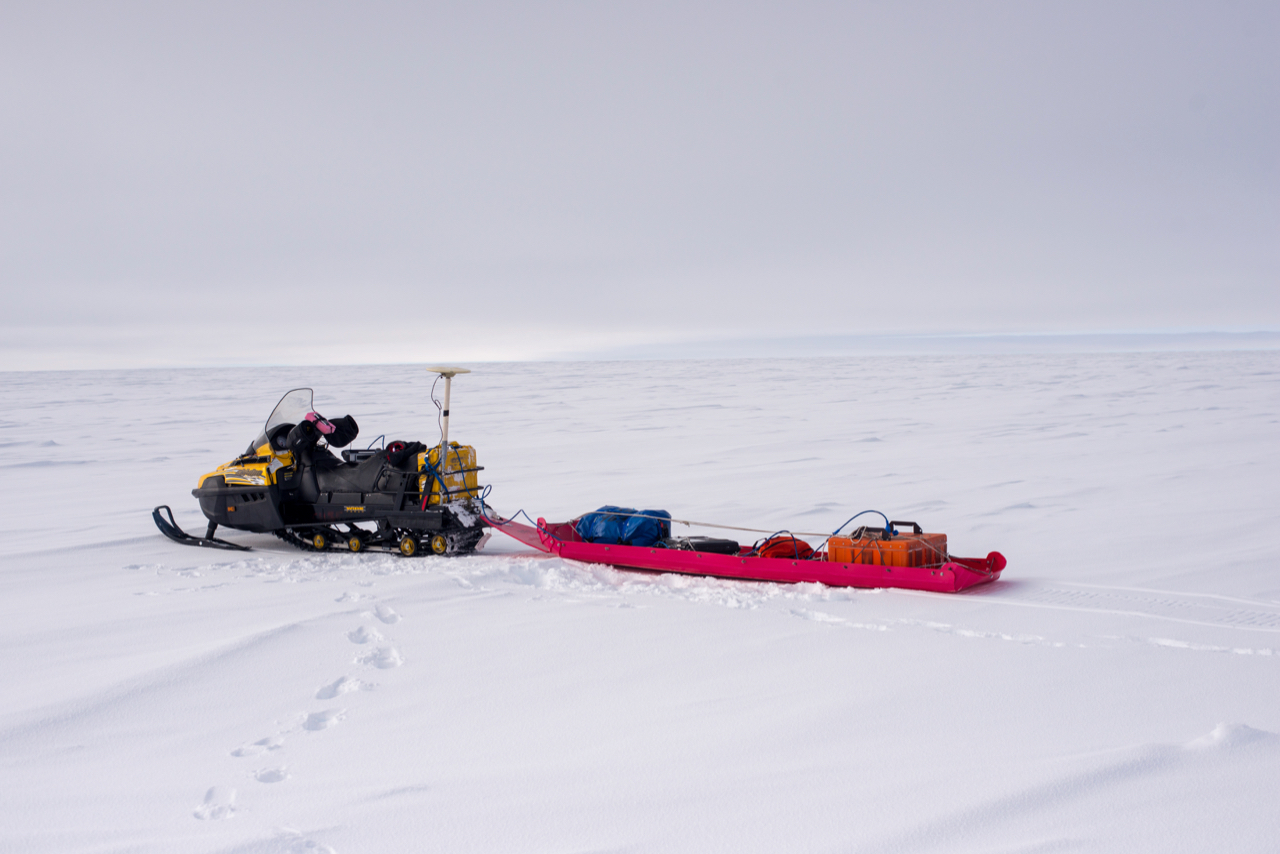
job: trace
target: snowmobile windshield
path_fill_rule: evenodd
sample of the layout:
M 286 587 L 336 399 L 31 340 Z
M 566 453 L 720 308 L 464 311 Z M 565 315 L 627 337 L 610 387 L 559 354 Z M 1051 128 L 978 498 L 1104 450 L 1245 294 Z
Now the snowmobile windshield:
M 249 447 L 248 453 L 252 453 L 273 438 L 272 433 L 283 425 L 293 426 L 302 421 L 308 413 L 314 411 L 313 400 L 313 390 L 309 388 L 301 388 L 289 391 L 281 399 L 268 418 L 262 431 Z

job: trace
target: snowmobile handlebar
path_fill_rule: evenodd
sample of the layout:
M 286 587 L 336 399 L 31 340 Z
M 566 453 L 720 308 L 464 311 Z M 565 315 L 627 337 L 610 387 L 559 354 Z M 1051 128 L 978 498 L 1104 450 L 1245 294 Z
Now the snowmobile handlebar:
M 320 433 L 326 436 L 334 432 L 335 428 L 333 424 L 325 419 L 317 413 L 313 411 L 305 414 L 305 420 L 314 423 Z

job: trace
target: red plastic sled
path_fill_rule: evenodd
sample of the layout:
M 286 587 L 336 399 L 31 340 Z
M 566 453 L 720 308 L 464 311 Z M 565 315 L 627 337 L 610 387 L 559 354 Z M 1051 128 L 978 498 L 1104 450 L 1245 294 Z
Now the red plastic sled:
M 489 518 L 492 526 L 517 540 L 538 550 L 576 561 L 606 564 L 621 568 L 784 583 L 815 582 L 831 586 L 873 588 L 899 588 L 951 593 L 998 579 L 1007 562 L 999 552 L 992 552 L 985 558 L 951 558 L 940 567 L 892 567 L 827 561 L 823 552 L 822 559 L 802 560 L 748 556 L 749 547 L 744 547 L 738 556 L 677 549 L 595 544 L 582 541 L 570 523 L 547 523 L 539 517 L 536 527 L 497 518 Z

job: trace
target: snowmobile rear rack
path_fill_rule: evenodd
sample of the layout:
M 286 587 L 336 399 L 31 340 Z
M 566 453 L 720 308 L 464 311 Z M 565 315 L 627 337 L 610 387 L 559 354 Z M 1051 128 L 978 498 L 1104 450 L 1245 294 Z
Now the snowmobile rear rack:
M 248 551 L 252 549 L 248 546 L 241 545 L 213 537 L 218 525 L 212 521 L 209 525 L 205 537 L 198 537 L 188 534 L 179 527 L 174 519 L 170 507 L 166 505 L 161 505 L 153 508 L 153 519 L 161 532 L 170 539 L 183 544 L 226 549 Z M 168 516 L 167 520 L 163 517 L 161 511 Z

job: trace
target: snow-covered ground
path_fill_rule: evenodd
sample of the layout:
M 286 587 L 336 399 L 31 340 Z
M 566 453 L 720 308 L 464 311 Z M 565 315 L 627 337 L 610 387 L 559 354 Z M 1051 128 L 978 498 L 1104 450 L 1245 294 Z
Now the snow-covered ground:
M 479 365 L 454 383 L 452 437 L 477 446 L 495 509 L 561 520 L 606 503 L 667 509 L 681 519 L 825 532 L 867 507 L 949 533 L 954 554 L 1008 556 L 1004 580 L 960 595 L 787 586 L 623 572 L 539 556 L 495 539 L 481 555 L 460 559 L 298 553 L 271 537 L 228 532 L 256 549 L 245 554 L 185 548 L 161 538 L 148 517 L 153 504 L 169 503 L 188 530 L 204 529 L 191 491 L 197 476 L 243 450 L 283 390 L 311 384 L 320 412 L 356 415 L 366 438 L 436 438 L 428 375 L 419 367 L 244 369 L 0 374 L 3 556 L 0 571 L 0 850 L 30 852 L 630 852 L 855 851 L 859 852 L 1276 851 L 1280 836 L 1280 352 Z

